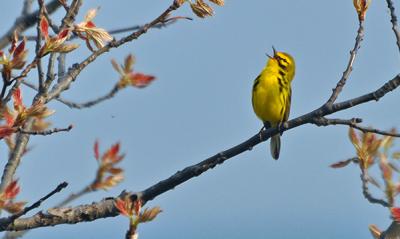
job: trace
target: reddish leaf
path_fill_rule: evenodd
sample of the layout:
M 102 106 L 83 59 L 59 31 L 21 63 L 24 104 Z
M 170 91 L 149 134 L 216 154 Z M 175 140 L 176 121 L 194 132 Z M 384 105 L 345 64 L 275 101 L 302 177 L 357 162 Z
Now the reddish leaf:
M 23 108 L 22 96 L 20 88 L 19 87 L 13 92 L 14 108 L 14 109 L 18 111 L 21 107 Z
M 25 39 L 21 41 L 21 42 L 16 48 L 13 54 L 14 59 L 15 58 L 19 56 L 25 49 L 25 44 L 26 40 Z
M 99 156 L 100 158 L 99 153 L 99 143 L 96 139 L 94 146 L 94 155 L 96 160 L 99 160 Z
M 89 21 L 87 23 L 86 21 L 85 27 L 92 28 L 96 27 L 97 26 L 93 23 L 95 22 Z
M 45 38 L 48 38 L 49 36 L 48 30 L 49 26 L 49 24 L 46 18 L 46 17 L 43 16 L 41 19 L 40 24 L 40 28 L 41 32 Z
M 4 194 L 4 198 L 7 199 L 12 199 L 16 197 L 16 196 L 20 191 L 20 187 L 18 185 L 18 180 L 13 180 L 5 189 Z
M 136 200 L 135 200 L 133 204 L 134 204 L 134 211 L 137 216 L 138 214 L 139 216 L 140 212 L 142 205 L 142 200 L 138 199 Z
M 397 222 L 400 222 L 400 208 L 397 208 L 395 207 L 390 209 L 391 211 L 392 218 Z
M 352 160 L 351 159 L 347 159 L 349 160 L 340 161 L 330 165 L 331 168 L 342 168 L 348 165 Z
M 60 32 L 57 36 L 57 39 L 62 39 L 67 37 L 69 32 L 69 30 L 68 29 L 64 29 L 64 30 Z
M 2 138 L 12 135 L 15 131 L 15 129 L 9 126 L 0 126 L 0 138 Z
M 385 181 L 391 181 L 392 179 L 392 173 L 393 169 L 389 166 L 388 162 L 384 160 L 382 160 L 380 164 L 380 168 L 382 172 L 383 177 Z
M 110 148 L 106 154 L 109 158 L 113 161 L 113 160 L 118 154 L 120 147 L 120 143 L 116 143 L 118 144 L 115 144 Z
M 130 208 L 126 199 L 125 201 L 120 199 L 121 198 L 118 198 L 115 203 L 114 203 L 117 209 L 119 210 L 120 214 L 125 216 L 130 217 L 132 213 L 130 212 Z M 130 204 L 130 201 L 129 202 Z
M 13 115 L 11 113 L 9 109 L 7 107 L 4 111 L 3 115 L 5 120 L 6 120 L 6 122 L 7 126 L 12 127 L 14 123 L 15 120 Z
M 146 75 L 142 73 L 135 73 L 131 74 L 131 81 L 132 85 L 139 88 L 143 88 L 149 85 L 155 78 L 155 77 L 150 75 Z

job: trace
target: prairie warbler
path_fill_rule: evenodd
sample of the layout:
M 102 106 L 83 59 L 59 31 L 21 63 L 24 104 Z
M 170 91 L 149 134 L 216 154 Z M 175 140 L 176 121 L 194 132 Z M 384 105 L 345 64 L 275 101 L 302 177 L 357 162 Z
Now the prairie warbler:
M 264 123 L 265 128 L 280 126 L 283 123 L 288 120 L 291 102 L 291 81 L 293 80 L 295 73 L 295 63 L 293 57 L 286 53 L 277 51 L 273 47 L 273 56 L 266 55 L 269 57 L 265 67 L 255 80 L 254 80 L 252 92 L 252 101 L 253 109 L 258 118 Z M 280 133 L 271 137 L 270 148 L 271 154 L 274 159 L 278 159 L 280 150 Z

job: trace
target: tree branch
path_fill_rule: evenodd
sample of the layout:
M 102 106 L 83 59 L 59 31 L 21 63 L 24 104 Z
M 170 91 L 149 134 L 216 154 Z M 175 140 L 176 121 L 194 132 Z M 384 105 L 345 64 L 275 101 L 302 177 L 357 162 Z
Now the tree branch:
M 0 225 L 2 225 L 3 226 L 12 224 L 14 221 L 27 213 L 32 210 L 36 208 L 40 207 L 41 203 L 42 203 L 49 198 L 55 194 L 59 192 L 69 185 L 68 184 L 67 182 L 62 182 L 64 183 L 59 184 L 56 188 L 46 195 L 31 205 L 25 208 L 19 212 L 12 215 L 6 218 L 0 218 Z
M 336 86 L 332 91 L 332 93 L 326 104 L 330 105 L 333 104 L 341 92 L 344 86 L 352 71 L 352 67 L 359 49 L 361 47 L 361 43 L 363 39 L 364 35 L 364 29 L 363 24 L 364 26 L 364 21 L 359 19 L 359 27 L 358 29 L 354 47 L 353 48 L 350 52 L 350 57 L 346 68 L 344 72 L 343 73 L 342 77 L 339 81 Z
M 214 155 L 197 164 L 187 167 L 164 180 L 138 193 L 130 194 L 132 200 L 139 198 L 145 203 L 191 179 L 198 176 L 231 158 L 246 151 L 250 150 L 255 146 L 281 131 L 285 131 L 305 124 L 312 123 L 315 118 L 321 117 L 359 105 L 370 101 L 377 100 L 397 88 L 400 84 L 400 75 L 398 75 L 375 91 L 369 93 L 343 102 L 333 104 L 330 108 L 325 105 L 311 112 L 286 122 L 282 127 L 271 128 L 256 134 L 247 140 L 231 148 Z M 102 201 L 88 205 L 83 205 L 72 208 L 57 208 L 49 209 L 47 213 L 40 212 L 31 217 L 16 219 L 12 225 L 7 226 L 6 231 L 24 230 L 61 224 L 73 224 L 85 221 L 91 221 L 102 218 L 118 216 L 118 211 L 114 204 L 115 198 L 109 198 Z
M 389 203 L 382 199 L 378 199 L 373 197 L 368 188 L 368 175 L 366 170 L 364 169 L 361 170 L 361 175 L 360 175 L 362 183 L 362 191 L 364 196 L 370 203 L 374 204 L 378 204 L 383 206 L 384 207 L 391 207 L 391 205 Z
M 397 17 L 395 13 L 395 11 L 394 4 L 392 0 L 386 0 L 387 2 L 388 7 L 390 12 L 391 17 L 392 29 L 394 33 L 396 38 L 396 42 L 400 52 L 400 32 L 397 21 Z
M 113 98 L 120 90 L 120 89 L 116 84 L 111 90 L 110 92 L 105 95 L 93 100 L 83 103 L 78 103 L 72 102 L 61 98 L 59 97 L 55 99 L 71 108 L 81 109 L 91 107 L 104 101 Z
M 29 131 L 24 129 L 20 127 L 17 130 L 17 132 L 19 132 L 23 134 L 36 135 L 40 135 L 45 136 L 60 132 L 69 132 L 73 127 L 73 125 L 70 125 L 66 128 L 54 128 L 49 130 L 39 131 Z

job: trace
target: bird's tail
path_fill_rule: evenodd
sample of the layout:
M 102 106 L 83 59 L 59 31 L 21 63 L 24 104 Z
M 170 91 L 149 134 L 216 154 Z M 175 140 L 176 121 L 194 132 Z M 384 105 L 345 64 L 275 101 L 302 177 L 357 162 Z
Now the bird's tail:
M 280 136 L 281 135 L 277 134 L 271 137 L 270 146 L 270 151 L 272 156 L 276 161 L 279 157 L 280 149 Z

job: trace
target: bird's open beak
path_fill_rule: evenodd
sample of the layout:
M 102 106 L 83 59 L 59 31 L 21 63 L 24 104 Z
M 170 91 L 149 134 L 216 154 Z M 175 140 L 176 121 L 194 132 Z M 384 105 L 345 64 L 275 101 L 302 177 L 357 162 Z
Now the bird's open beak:
M 273 52 L 273 56 L 272 56 L 267 53 L 266 52 L 266 57 L 267 55 L 270 59 L 274 59 L 277 53 L 276 48 L 275 50 L 274 46 L 272 46 Z

